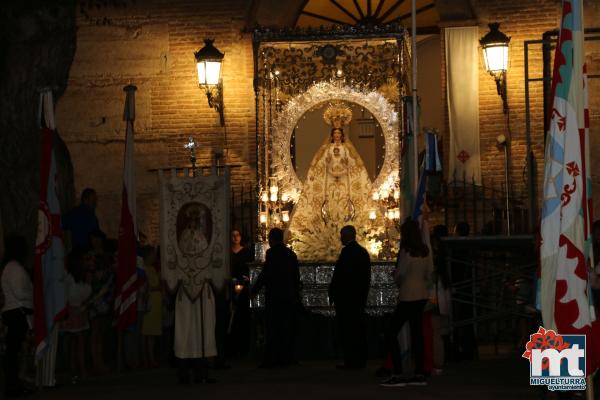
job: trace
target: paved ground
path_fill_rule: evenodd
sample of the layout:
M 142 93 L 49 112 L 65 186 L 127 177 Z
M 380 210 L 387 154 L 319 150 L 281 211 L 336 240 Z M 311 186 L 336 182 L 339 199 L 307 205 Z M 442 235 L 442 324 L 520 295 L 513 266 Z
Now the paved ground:
M 509 358 L 456 363 L 448 365 L 443 375 L 431 378 L 428 387 L 385 388 L 378 386 L 378 379 L 374 376 L 375 364 L 363 371 L 337 371 L 330 362 L 322 361 L 305 362 L 298 366 L 283 370 L 263 370 L 248 362 L 234 363 L 233 368 L 225 371 L 217 371 L 212 375 L 220 381 L 211 385 L 177 385 L 173 369 L 143 370 L 88 379 L 76 385 L 67 385 L 38 393 L 32 398 L 66 400 L 70 399 L 101 400 L 139 399 L 148 400 L 157 399 L 166 400 L 204 398 L 214 399 L 309 400 L 325 399 L 329 400 L 344 399 L 399 399 L 406 400 L 415 399 L 510 400 L 541 399 L 540 392 L 528 386 L 528 362 L 516 356 Z

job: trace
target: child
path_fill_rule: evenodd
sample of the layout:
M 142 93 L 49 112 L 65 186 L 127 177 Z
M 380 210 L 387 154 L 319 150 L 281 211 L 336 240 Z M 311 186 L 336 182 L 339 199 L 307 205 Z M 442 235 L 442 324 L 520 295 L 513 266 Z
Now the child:
M 144 262 L 144 267 L 146 272 L 147 286 L 147 303 L 146 312 L 143 316 L 143 321 L 142 330 L 145 360 L 146 366 L 152 368 L 158 367 L 158 363 L 155 356 L 155 338 L 162 336 L 162 287 L 159 272 L 156 267 L 156 250 L 150 246 L 144 246 L 141 251 Z
M 66 291 L 68 306 L 68 315 L 61 325 L 62 331 L 68 333 L 67 342 L 67 348 L 69 349 L 71 358 L 71 368 L 74 384 L 79 378 L 79 376 L 85 377 L 87 374 L 85 363 L 85 332 L 90 328 L 86 301 L 90 296 L 92 292 L 91 282 L 92 278 L 91 270 L 93 265 L 93 255 L 90 253 L 76 247 L 72 252 L 68 260 L 68 275 L 66 279 Z

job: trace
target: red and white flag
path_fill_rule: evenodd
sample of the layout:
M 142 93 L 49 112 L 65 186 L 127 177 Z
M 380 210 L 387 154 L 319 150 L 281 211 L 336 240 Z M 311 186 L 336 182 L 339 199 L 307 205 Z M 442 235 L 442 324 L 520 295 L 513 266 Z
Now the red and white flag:
M 53 146 L 55 124 L 52 91 L 48 89 L 42 92 L 40 96 L 40 113 L 41 141 L 42 147 L 40 165 L 40 188 L 34 274 L 34 338 L 36 355 L 40 356 L 51 342 L 50 336 L 57 321 L 63 318 L 66 312 L 64 248 L 61 224 L 61 211 L 57 193 L 57 186 L 58 174 Z
M 126 141 L 125 148 L 123 182 L 121 216 L 118 243 L 118 260 L 116 286 L 115 309 L 116 327 L 121 330 L 125 329 L 136 321 L 136 296 L 139 285 L 136 267 L 137 256 L 136 251 L 137 240 L 136 217 L 136 195 L 134 175 L 135 164 L 134 155 L 134 131 L 135 109 L 135 92 L 137 88 L 130 84 L 123 89 L 127 93 L 124 112 L 124 119 L 126 123 Z
M 560 334 L 586 334 L 586 357 L 588 374 L 593 373 L 599 362 L 599 327 L 591 300 L 590 276 L 593 264 L 591 248 L 592 196 L 592 184 L 590 171 L 588 89 L 584 52 L 583 7 L 582 0 L 563 0 L 563 9 L 561 27 L 555 55 L 552 89 L 553 94 L 549 128 L 546 143 L 543 207 L 541 225 L 541 277 L 540 298 L 544 328 L 555 330 Z

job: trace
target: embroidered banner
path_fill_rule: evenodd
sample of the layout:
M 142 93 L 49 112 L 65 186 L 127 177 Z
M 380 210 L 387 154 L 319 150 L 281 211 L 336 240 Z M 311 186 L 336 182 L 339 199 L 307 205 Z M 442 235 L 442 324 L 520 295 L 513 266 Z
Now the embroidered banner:
M 225 171 L 223 175 L 218 176 L 214 173 L 208 176 L 187 176 L 187 168 L 183 176 L 177 176 L 176 171 L 159 171 L 161 208 L 161 261 L 163 277 L 172 291 L 179 285 L 193 303 L 199 296 L 205 283 L 210 283 L 218 290 L 224 287 L 226 279 L 230 276 L 229 267 L 229 203 L 230 195 L 229 170 Z

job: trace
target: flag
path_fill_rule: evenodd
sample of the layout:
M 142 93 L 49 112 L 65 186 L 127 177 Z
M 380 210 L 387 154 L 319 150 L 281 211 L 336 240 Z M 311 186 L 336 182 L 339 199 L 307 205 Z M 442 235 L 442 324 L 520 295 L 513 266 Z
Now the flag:
M 429 246 L 430 242 L 428 221 L 429 209 L 426 199 L 427 193 L 427 186 L 429 175 L 441 171 L 441 165 L 438 152 L 437 137 L 433 132 L 426 132 L 425 137 L 426 150 L 424 159 L 420 169 L 420 174 L 415 201 L 414 209 L 412 215 L 412 219 L 418 222 L 421 230 L 423 241 Z
M 430 173 L 434 173 L 439 172 L 442 170 L 441 162 L 439 157 L 438 144 L 438 140 L 434 130 L 425 129 L 426 132 L 425 137 L 426 152 L 425 165 L 425 170 Z
M 134 177 L 134 134 L 135 106 L 135 86 L 129 85 L 123 89 L 127 93 L 123 118 L 126 122 L 126 137 L 124 163 L 122 198 L 121 216 L 118 243 L 118 251 L 115 310 L 116 327 L 121 330 L 125 329 L 136 321 L 136 296 L 139 285 L 136 263 L 137 230 L 136 225 L 136 195 Z
M 587 80 L 583 46 L 583 9 L 582 0 L 563 0 L 561 27 L 555 55 L 552 88 L 552 103 L 549 128 L 546 141 L 543 204 L 541 226 L 541 287 L 540 298 L 544 328 L 556 330 L 560 334 L 586 334 L 587 374 L 593 373 L 598 364 L 598 325 L 591 299 L 589 276 L 593 264 L 591 246 L 592 197 L 589 152 L 589 114 L 587 100 Z
M 34 339 L 36 356 L 40 357 L 52 341 L 50 337 L 57 321 L 63 318 L 66 312 L 64 248 L 61 224 L 61 211 L 57 193 L 57 186 L 58 174 L 53 145 L 55 124 L 54 123 L 54 111 L 52 93 L 48 88 L 40 94 L 39 123 L 41 131 L 40 192 L 38 215 L 38 224 L 36 240 L 34 277 Z

